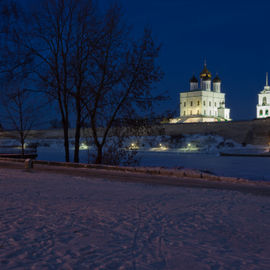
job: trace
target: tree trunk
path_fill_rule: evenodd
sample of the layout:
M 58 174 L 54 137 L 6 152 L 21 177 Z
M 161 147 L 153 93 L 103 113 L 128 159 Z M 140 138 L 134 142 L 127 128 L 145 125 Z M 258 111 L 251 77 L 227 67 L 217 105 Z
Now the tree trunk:
M 22 135 L 21 137 L 21 152 L 23 156 L 24 154 L 24 139 Z
M 95 163 L 97 164 L 101 164 L 102 162 L 102 148 L 104 148 L 100 145 L 99 147 L 98 145 L 97 153 L 97 157 Z
M 64 135 L 64 139 L 65 155 L 65 161 L 68 162 L 70 161 L 69 156 L 69 145 L 68 130 L 68 124 L 65 124 L 63 127 Z
M 80 101 L 78 100 L 76 101 L 77 117 L 76 122 L 75 139 L 75 143 L 74 158 L 74 162 L 78 163 L 79 161 L 79 157 L 80 139 L 81 121 L 81 110 Z

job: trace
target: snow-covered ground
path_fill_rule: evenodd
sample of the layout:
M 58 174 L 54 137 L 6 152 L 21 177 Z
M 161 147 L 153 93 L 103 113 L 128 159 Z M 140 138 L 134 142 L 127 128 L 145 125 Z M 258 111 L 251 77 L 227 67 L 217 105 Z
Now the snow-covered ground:
M 0 168 L 0 269 L 164 269 L 207 269 L 268 270 L 270 265 L 270 197 L 235 191 L 164 186 L 112 181 L 109 177 L 102 179 L 72 175 L 46 172 L 35 169 L 29 170 Z M 122 179 L 131 176 L 123 174 Z

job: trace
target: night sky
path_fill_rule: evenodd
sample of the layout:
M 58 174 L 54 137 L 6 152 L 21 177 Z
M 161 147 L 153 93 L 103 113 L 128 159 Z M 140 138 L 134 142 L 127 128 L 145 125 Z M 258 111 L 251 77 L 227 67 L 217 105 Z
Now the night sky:
M 270 72 L 270 22 L 269 18 L 270 8 L 270 1 L 257 1 L 229 0 L 225 1 L 171 0 L 141 0 L 131 1 L 123 1 L 128 20 L 134 25 L 141 28 L 145 25 L 150 25 L 156 39 L 162 43 L 161 65 L 165 73 L 165 77 L 158 87 L 159 90 L 167 90 L 171 98 L 169 108 L 178 108 L 179 100 L 179 92 L 189 90 L 189 80 L 193 73 L 198 77 L 203 67 L 204 58 L 208 67 L 214 76 L 217 72 L 222 81 L 222 91 L 226 93 L 226 104 L 231 110 L 231 117 L 236 120 L 245 119 L 251 119 L 256 117 L 257 94 L 265 84 L 265 72 Z
M 161 111 L 167 109 L 176 110 L 179 115 L 179 92 L 189 90 L 189 80 L 194 73 L 198 77 L 203 67 L 204 59 L 206 59 L 208 68 L 214 77 L 217 72 L 222 81 L 222 92 L 226 92 L 226 104 L 231 110 L 232 120 L 253 119 L 256 115 L 257 93 L 262 90 L 265 83 L 265 73 L 270 71 L 270 22 L 269 18 L 270 8 L 270 0 L 253 1 L 245 0 L 208 1 L 190 0 L 124 0 L 122 3 L 127 21 L 133 26 L 135 35 L 144 29 L 144 25 L 152 28 L 155 40 L 162 43 L 161 55 L 159 60 L 165 75 L 161 83 L 157 85 L 157 92 L 167 91 L 170 100 L 161 105 Z M 100 0 L 101 5 L 107 6 L 114 0 Z

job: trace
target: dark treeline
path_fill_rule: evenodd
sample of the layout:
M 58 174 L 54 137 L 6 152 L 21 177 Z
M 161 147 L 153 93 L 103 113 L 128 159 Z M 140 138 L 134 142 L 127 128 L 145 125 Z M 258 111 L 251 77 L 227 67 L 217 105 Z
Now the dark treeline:
M 82 127 L 88 122 L 91 129 L 95 148 L 93 161 L 97 163 L 105 163 L 104 151 L 110 130 L 118 119 L 137 119 L 141 111 L 150 112 L 154 101 L 161 100 L 161 96 L 152 95 L 152 85 L 161 79 L 162 73 L 156 61 L 159 54 L 160 46 L 155 44 L 149 29 L 144 29 L 142 36 L 138 38 L 134 38 L 131 33 L 131 29 L 125 22 L 122 10 L 117 4 L 113 4 L 105 10 L 98 7 L 97 3 L 91 0 L 43 0 L 29 11 L 18 5 L 18 1 L 1 1 L 1 33 L 0 71 L 2 83 L 2 93 L 7 109 L 9 103 L 18 99 L 22 93 L 26 104 L 28 97 L 38 96 L 33 105 L 33 119 L 38 115 L 37 105 L 43 106 L 42 101 L 52 104 L 57 104 L 57 110 L 54 114 L 59 114 L 63 131 L 66 162 L 71 160 L 69 148 L 69 125 L 75 113 L 75 123 L 71 123 L 75 128 L 75 140 L 74 162 L 79 162 L 79 151 L 81 132 Z M 19 110 L 23 119 L 25 115 L 23 105 Z M 26 122 L 33 123 L 28 111 Z M 98 133 L 98 127 L 102 127 L 102 134 Z M 26 130 L 34 127 L 28 124 Z

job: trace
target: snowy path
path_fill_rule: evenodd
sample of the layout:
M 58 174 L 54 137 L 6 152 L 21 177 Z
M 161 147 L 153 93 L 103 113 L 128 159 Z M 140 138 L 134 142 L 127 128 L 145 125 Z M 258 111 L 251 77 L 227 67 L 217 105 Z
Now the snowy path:
M 135 183 L 111 182 L 109 177 L 104 180 L 73 175 L 67 175 L 37 171 L 27 172 L 23 170 L 6 169 L 0 168 L 0 269 L 196 269 L 270 269 L 270 196 L 255 196 L 249 193 L 241 193 L 236 191 L 164 186 Z

